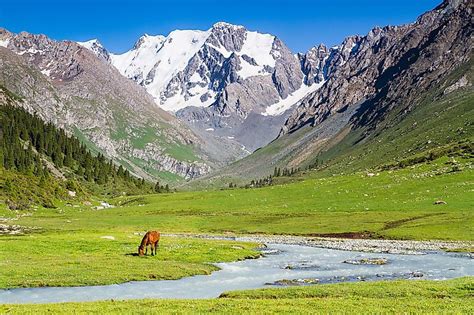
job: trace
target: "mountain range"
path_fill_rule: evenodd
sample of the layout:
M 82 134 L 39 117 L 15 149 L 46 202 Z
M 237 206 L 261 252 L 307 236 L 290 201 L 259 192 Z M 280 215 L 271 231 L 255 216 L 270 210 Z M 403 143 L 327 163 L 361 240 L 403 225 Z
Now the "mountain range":
M 321 160 L 356 164 L 357 160 L 383 145 L 387 146 L 385 158 L 398 158 L 404 153 L 392 150 L 403 138 L 387 140 L 397 129 L 422 111 L 433 114 L 430 108 L 455 94 L 472 101 L 472 7 L 469 1 L 446 1 L 408 25 L 375 27 L 365 36 L 349 36 L 338 46 L 330 47 L 320 44 L 303 53 L 294 53 L 276 36 L 248 30 L 242 26 L 219 22 L 206 31 L 190 30 L 176 30 L 165 36 L 142 35 L 131 50 L 121 54 L 112 54 L 96 40 L 84 42 L 56 41 L 45 36 L 26 33 L 14 34 L 6 30 L 0 30 L 0 85 L 17 96 L 17 105 L 24 107 L 76 135 L 96 151 L 104 154 L 140 177 L 170 181 L 198 178 L 226 181 L 236 177 L 245 180 L 251 177 L 268 175 L 274 167 L 307 167 Z M 422 145 L 429 140 L 417 135 L 411 149 L 421 149 L 454 140 L 439 138 L 434 127 L 426 131 L 435 141 Z M 469 114 L 454 124 L 468 134 L 472 134 L 472 124 L 468 124 Z
M 219 142 L 229 142 L 238 143 L 245 152 L 249 153 L 267 144 L 276 137 L 290 108 L 304 96 L 320 87 L 325 79 L 325 65 L 330 55 L 329 50 L 324 47 L 318 47 L 326 52 L 315 53 L 314 49 L 304 55 L 294 55 L 277 36 L 250 31 L 242 26 L 219 22 L 206 31 L 188 30 L 175 30 L 167 36 L 158 35 L 154 36 L 144 35 L 135 44 L 131 50 L 119 55 L 108 53 L 96 39 L 81 44 L 96 53 L 98 57 L 106 60 L 119 70 L 121 74 L 133 80 L 145 88 L 154 99 L 158 106 L 173 113 L 204 139 L 217 138 Z

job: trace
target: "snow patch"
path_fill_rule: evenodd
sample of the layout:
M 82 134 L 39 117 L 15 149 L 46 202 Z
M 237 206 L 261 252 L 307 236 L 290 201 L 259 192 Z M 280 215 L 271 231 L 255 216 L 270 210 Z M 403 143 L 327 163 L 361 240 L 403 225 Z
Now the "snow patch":
M 44 69 L 40 71 L 42 72 L 41 73 L 49 77 L 51 72 L 51 70 L 49 69 Z
M 240 62 L 241 68 L 238 72 L 239 76 L 243 79 L 245 79 L 252 76 L 259 75 L 260 73 L 263 69 L 263 67 L 259 65 L 256 66 L 249 63 L 245 60 L 241 58 L 240 57 L 241 63 Z
M 5 47 L 6 49 L 10 41 L 10 39 L 5 39 L 7 40 L 0 40 L 0 47 Z
M 82 42 L 78 42 L 76 43 L 92 51 L 94 51 L 94 47 L 98 47 L 96 46 L 103 47 L 97 39 L 93 39 L 88 41 Z
M 165 110 L 173 113 L 181 109 L 192 106 L 197 107 L 207 107 L 211 105 L 215 100 L 215 92 L 209 91 L 205 88 L 199 87 L 195 87 L 192 91 L 196 93 L 186 99 L 185 100 L 184 96 L 178 93 L 172 97 L 168 98 L 165 101 L 158 99 L 155 96 L 155 101 L 159 106 Z M 200 88 L 204 91 L 210 94 L 210 97 L 203 103 L 200 98 L 203 93 L 196 92 L 196 88 Z
M 202 81 L 202 79 L 198 72 L 194 72 L 192 76 L 190 77 L 189 81 L 194 83 L 198 83 Z
M 239 76 L 245 79 L 252 76 L 260 75 L 263 70 L 265 66 L 275 67 L 275 59 L 272 53 L 273 45 L 275 38 L 275 36 L 268 34 L 263 34 L 256 32 L 250 32 L 250 31 L 246 33 L 246 39 L 242 48 L 238 55 L 246 55 L 254 59 L 258 66 L 251 65 L 240 57 L 242 69 L 238 71 Z
M 152 36 L 148 35 L 142 36 L 143 42 L 138 49 L 133 49 L 122 54 L 112 54 L 110 55 L 112 63 L 119 71 L 123 75 L 127 77 L 131 77 L 141 72 L 146 75 L 153 67 L 156 62 L 158 61 L 157 54 L 166 38 L 161 35 Z
M 38 50 L 35 48 L 30 48 L 28 49 L 20 52 L 16 52 L 18 56 L 19 55 L 24 55 L 25 53 L 34 54 L 40 53 L 40 55 L 43 51 L 42 50 Z
M 282 99 L 278 102 L 267 107 L 265 112 L 261 114 L 264 116 L 277 116 L 283 114 L 287 110 L 300 101 L 309 94 L 319 89 L 326 81 L 321 81 L 320 83 L 309 86 L 302 84 L 301 88 L 297 90 L 292 93 L 286 98 Z
M 207 43 L 208 46 L 214 49 L 220 53 L 226 58 L 229 58 L 232 53 L 233 52 L 229 51 L 223 47 L 219 47 L 215 46 L 210 43 Z
M 268 65 L 274 68 L 275 64 L 275 60 L 271 54 L 272 49 L 275 36 L 268 34 L 263 34 L 256 32 L 247 32 L 247 36 L 243 46 L 239 54 L 245 54 L 255 59 L 258 65 Z

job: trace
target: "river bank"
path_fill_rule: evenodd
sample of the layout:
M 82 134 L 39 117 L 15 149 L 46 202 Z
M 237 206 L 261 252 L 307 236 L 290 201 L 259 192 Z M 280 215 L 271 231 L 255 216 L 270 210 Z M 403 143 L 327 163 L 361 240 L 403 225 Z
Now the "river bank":
M 286 286 L 301 286 L 348 282 L 366 282 L 384 280 L 415 279 L 440 280 L 470 276 L 474 276 L 474 263 L 471 259 L 439 252 L 434 252 L 423 255 L 412 255 L 369 253 L 336 250 L 299 245 L 269 244 L 262 250 L 263 256 L 257 259 L 253 259 L 213 264 L 217 270 L 209 274 L 184 277 L 177 280 L 163 280 L 133 281 L 109 285 L 105 285 L 23 288 L 0 290 L 0 303 L 38 303 L 81 302 L 103 300 L 119 300 L 152 298 L 175 299 L 207 299 L 220 297 L 224 292 Z M 150 272 L 158 268 L 156 258 L 149 267 Z M 234 247 L 242 246 L 243 242 L 237 243 Z M 375 261 L 384 263 L 370 263 Z M 189 288 L 200 288 L 195 290 Z
M 198 234 L 183 234 L 163 234 L 163 236 L 208 239 L 235 240 L 241 242 L 249 242 L 265 244 L 276 244 L 297 245 L 349 251 L 355 251 L 377 253 L 402 254 L 423 254 L 433 251 L 454 251 L 463 248 L 473 248 L 474 242 L 470 241 L 442 241 L 432 240 L 426 241 L 404 240 L 366 239 L 333 238 L 311 237 L 287 235 L 220 235 Z M 474 253 L 464 253 L 469 257 L 474 258 Z

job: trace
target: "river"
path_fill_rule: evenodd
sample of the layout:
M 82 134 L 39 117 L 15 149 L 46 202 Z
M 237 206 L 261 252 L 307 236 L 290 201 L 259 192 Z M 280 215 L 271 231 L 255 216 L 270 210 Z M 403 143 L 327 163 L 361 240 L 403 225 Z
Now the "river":
M 346 251 L 297 245 L 269 244 L 264 251 L 264 257 L 235 262 L 215 264 L 221 269 L 209 275 L 198 275 L 177 280 L 137 281 L 120 284 L 98 286 L 22 288 L 0 290 L 0 303 L 40 303 L 92 301 L 113 299 L 118 300 L 152 298 L 194 299 L 215 298 L 225 291 L 252 289 L 275 286 L 278 280 L 296 280 L 295 283 L 330 283 L 348 281 L 366 281 L 396 279 L 428 279 L 439 280 L 474 275 L 474 260 L 459 254 L 433 252 L 422 255 L 387 254 Z M 353 264 L 360 260 L 375 258 L 386 260 L 387 264 L 379 265 Z M 283 285 L 289 281 L 278 282 Z

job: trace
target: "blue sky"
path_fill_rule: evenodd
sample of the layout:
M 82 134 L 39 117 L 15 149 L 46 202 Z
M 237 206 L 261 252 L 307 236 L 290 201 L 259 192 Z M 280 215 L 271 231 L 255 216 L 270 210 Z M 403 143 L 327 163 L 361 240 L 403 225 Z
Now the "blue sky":
M 325 1 L 315 0 L 282 0 L 226 1 L 208 0 L 196 1 L 184 0 L 180 1 L 164 0 L 159 1 L 91 0 L 1 0 L 0 9 L 0 27 L 4 27 L 14 32 L 27 31 L 33 33 L 42 33 L 59 40 L 66 39 L 82 41 L 97 37 L 106 48 L 113 52 L 122 52 L 130 49 L 139 36 L 145 33 L 165 35 L 175 29 L 208 29 L 214 22 L 221 21 L 244 25 L 249 29 L 276 35 L 280 38 L 295 52 L 305 51 L 316 44 L 336 45 L 349 35 L 356 34 L 364 35 L 374 26 L 396 25 L 414 21 L 422 13 L 435 7 L 442 0 L 377 0 L 329 0 Z

